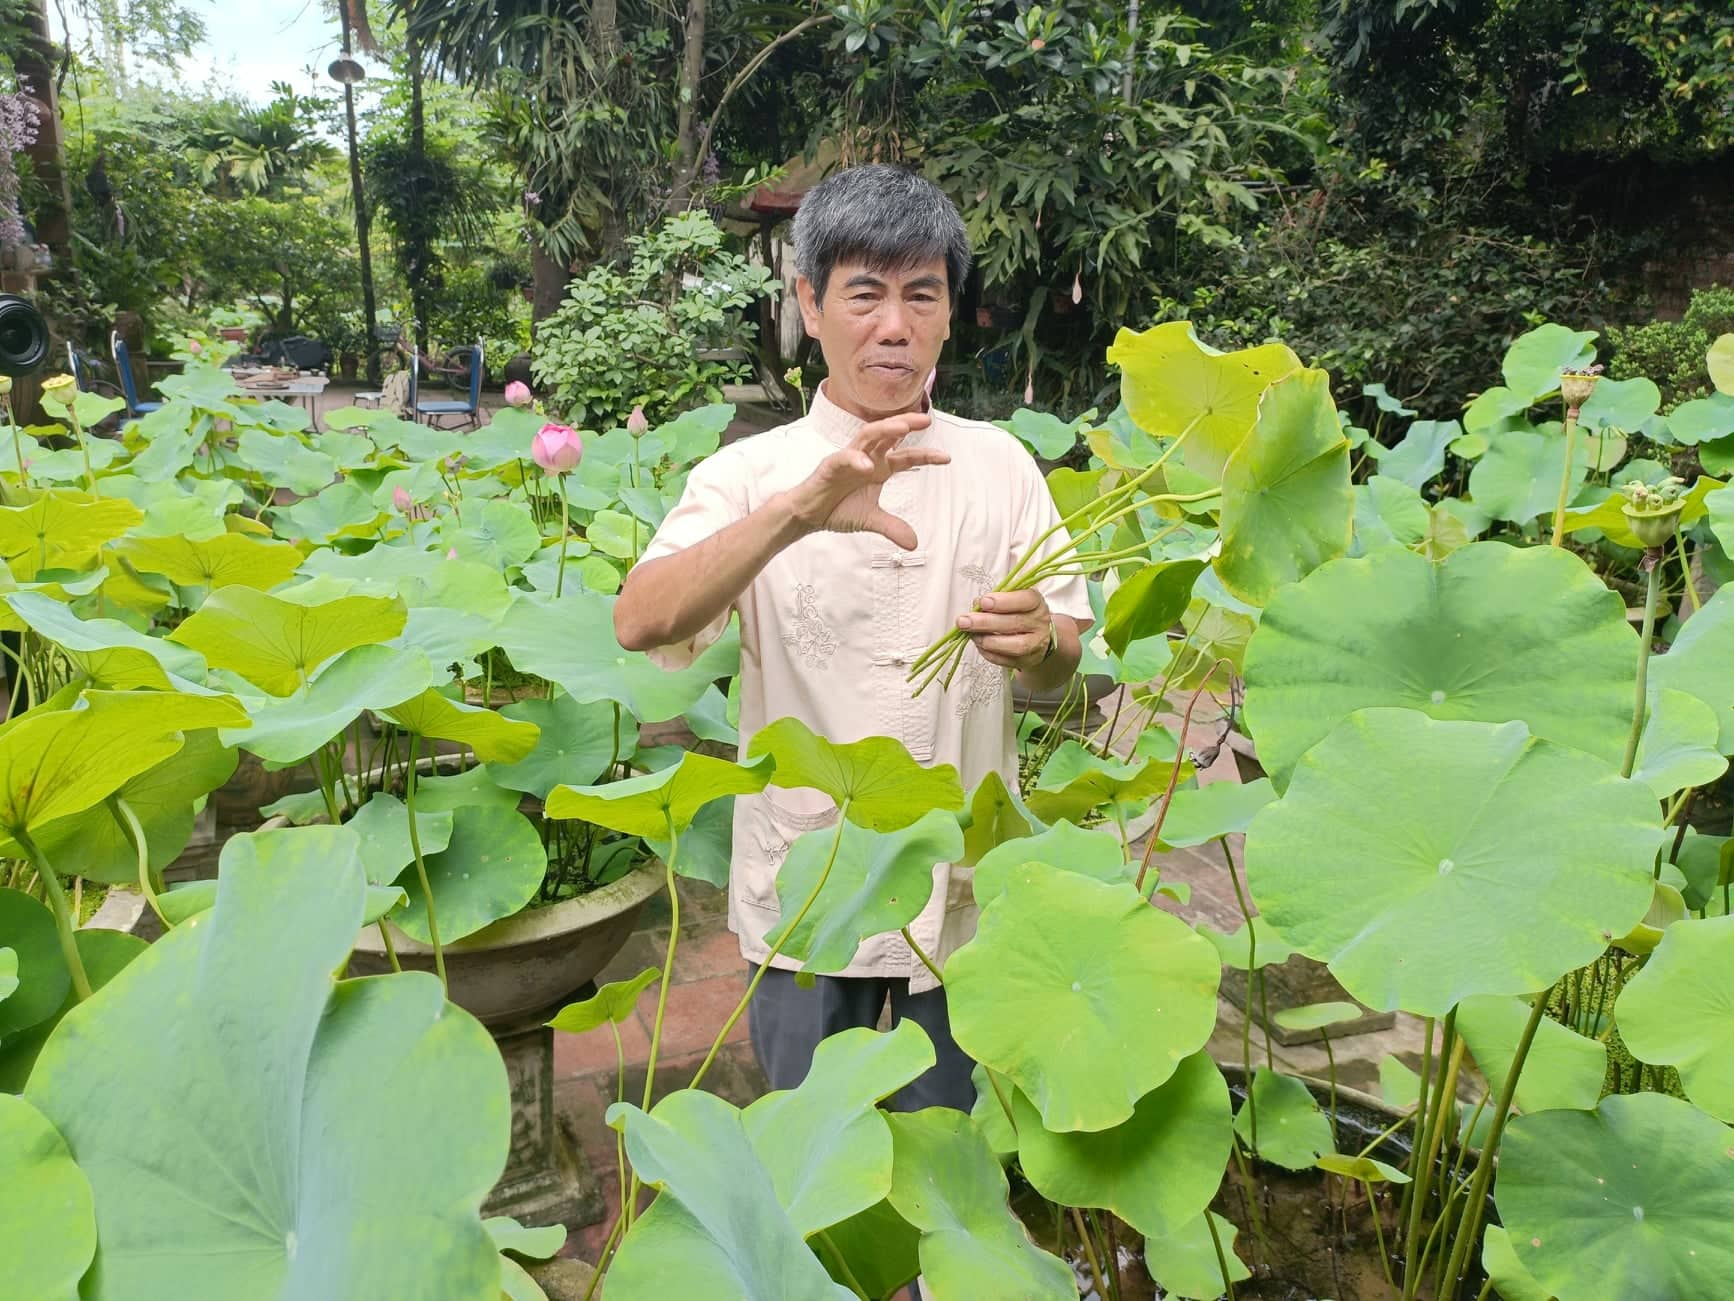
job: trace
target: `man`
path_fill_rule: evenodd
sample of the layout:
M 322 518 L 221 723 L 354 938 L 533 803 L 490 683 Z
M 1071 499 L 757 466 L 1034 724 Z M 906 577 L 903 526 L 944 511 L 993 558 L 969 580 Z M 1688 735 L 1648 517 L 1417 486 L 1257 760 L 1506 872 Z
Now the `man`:
M 806 329 L 819 343 L 829 372 L 803 419 L 731 445 L 699 464 L 621 592 L 613 617 L 619 642 L 674 668 L 688 663 L 723 632 L 732 611 L 741 615 L 741 744 L 767 723 L 791 714 L 838 743 L 881 734 L 898 739 L 919 762 L 954 764 L 967 790 L 992 771 L 1015 784 L 1017 764 L 1009 673 L 1037 692 L 1070 681 L 1091 612 L 1081 578 L 1059 578 L 1030 591 L 987 594 L 1059 519 L 1039 469 L 1019 443 L 1002 430 L 930 410 L 926 395 L 971 258 L 959 212 L 935 185 L 900 169 L 872 164 L 836 173 L 809 192 L 795 221 L 796 289 Z M 751 1041 L 774 1089 L 799 1085 L 821 1038 L 854 1026 L 875 1026 L 888 998 L 893 1019 L 913 1018 L 934 1042 L 938 1064 L 897 1096 L 897 1107 L 972 1106 L 971 1063 L 951 1038 L 943 992 L 897 932 L 865 941 L 847 970 L 803 990 L 793 979 L 799 963 L 778 957 L 753 996 Z M 798 836 L 835 823 L 836 807 L 816 790 L 774 788 L 736 800 L 728 920 L 753 966 L 769 952 L 763 937 L 778 920 L 776 870 Z M 934 891 L 910 935 L 938 965 L 974 933 L 976 917 L 968 871 L 934 867 Z M 916 699 L 906 678 L 912 660 L 956 623 L 974 642 L 949 692 L 935 684 Z M 1041 546 L 1050 555 L 1066 542 L 1062 530 Z

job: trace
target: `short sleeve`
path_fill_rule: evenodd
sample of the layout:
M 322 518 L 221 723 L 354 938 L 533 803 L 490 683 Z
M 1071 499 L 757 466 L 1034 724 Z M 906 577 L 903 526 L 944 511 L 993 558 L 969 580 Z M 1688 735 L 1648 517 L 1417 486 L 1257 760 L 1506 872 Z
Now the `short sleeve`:
M 1023 475 L 1022 504 L 1014 535 L 1016 551 L 1020 558 L 1027 556 L 1040 538 L 1060 523 L 1061 518 L 1046 482 L 1033 460 L 1026 460 Z M 1075 574 L 1049 578 L 1037 585 L 1050 611 L 1073 618 L 1082 629 L 1090 625 L 1094 618 L 1085 578 Z M 1061 554 L 1071 540 L 1065 529 L 1059 529 L 1036 549 L 1039 555 L 1046 558 Z
M 662 522 L 639 559 L 641 563 L 675 554 L 709 538 L 749 513 L 742 457 L 725 448 L 693 466 L 679 501 Z M 733 610 L 731 606 L 689 639 L 647 651 L 649 658 L 661 667 L 672 670 L 685 668 L 722 636 Z

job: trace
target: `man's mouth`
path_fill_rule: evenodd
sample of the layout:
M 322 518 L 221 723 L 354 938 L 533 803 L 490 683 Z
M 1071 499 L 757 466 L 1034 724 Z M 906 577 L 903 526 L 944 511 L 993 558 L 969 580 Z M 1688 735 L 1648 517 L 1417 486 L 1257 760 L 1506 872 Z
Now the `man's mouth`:
M 907 375 L 913 373 L 913 367 L 905 363 L 895 362 L 873 362 L 867 364 L 867 369 L 885 374 L 889 376 L 898 376 Z

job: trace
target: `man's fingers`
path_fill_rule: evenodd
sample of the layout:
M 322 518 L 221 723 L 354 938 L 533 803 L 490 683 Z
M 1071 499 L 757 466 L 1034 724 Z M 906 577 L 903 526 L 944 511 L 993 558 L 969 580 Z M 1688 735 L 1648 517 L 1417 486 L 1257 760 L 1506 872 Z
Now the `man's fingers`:
M 1004 614 L 1031 612 L 1043 609 L 1045 603 L 1040 593 L 1032 588 L 1013 591 L 987 593 L 980 599 L 979 606 L 981 610 Z
M 1035 639 L 1027 635 L 1009 636 L 983 636 L 974 638 L 974 644 L 985 659 L 1003 667 L 1014 668 L 1038 649 Z
M 851 443 L 852 447 L 868 450 L 878 445 L 894 443 L 911 433 L 928 427 L 931 423 L 931 415 L 923 412 L 910 412 L 865 424 L 858 430 Z
M 918 539 L 912 527 L 905 521 L 900 518 L 882 510 L 876 510 L 868 517 L 863 526 L 865 530 L 885 537 L 905 551 L 913 551 L 918 544 Z
M 893 473 L 926 465 L 947 465 L 951 459 L 948 453 L 936 448 L 908 448 L 892 450 L 885 458 Z
M 1046 636 L 1046 628 L 1033 623 L 1028 614 L 1004 614 L 977 612 L 972 611 L 959 616 L 957 622 L 958 629 L 980 636 L 1037 635 Z

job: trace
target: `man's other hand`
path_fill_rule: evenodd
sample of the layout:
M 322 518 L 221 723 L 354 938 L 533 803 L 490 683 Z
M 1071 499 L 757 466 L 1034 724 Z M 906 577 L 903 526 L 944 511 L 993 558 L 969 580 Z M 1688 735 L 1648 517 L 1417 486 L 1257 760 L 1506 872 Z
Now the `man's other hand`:
M 1033 588 L 1015 591 L 987 593 L 977 603 L 977 609 L 959 616 L 956 626 L 970 636 L 983 658 L 989 662 L 1014 671 L 1031 669 L 1040 664 L 1049 654 L 1054 625 L 1053 617 L 1041 593 Z
M 845 533 L 868 532 L 883 536 L 904 550 L 913 550 L 919 542 L 913 529 L 906 521 L 885 511 L 880 504 L 881 486 L 894 475 L 920 466 L 948 464 L 950 456 L 937 448 L 904 448 L 897 446 L 907 435 L 931 425 L 931 415 L 917 412 L 895 416 L 864 425 L 846 447 L 825 458 L 808 478 L 786 494 L 797 519 L 807 530 Z

